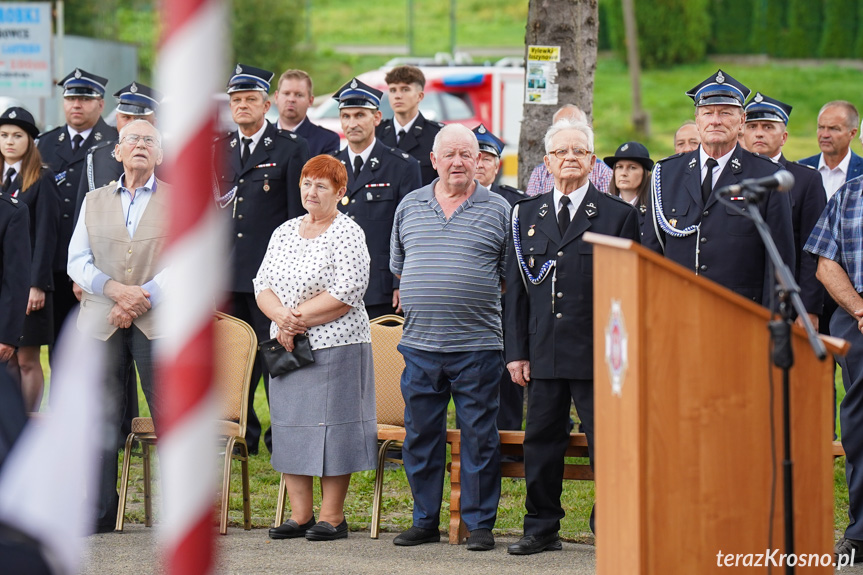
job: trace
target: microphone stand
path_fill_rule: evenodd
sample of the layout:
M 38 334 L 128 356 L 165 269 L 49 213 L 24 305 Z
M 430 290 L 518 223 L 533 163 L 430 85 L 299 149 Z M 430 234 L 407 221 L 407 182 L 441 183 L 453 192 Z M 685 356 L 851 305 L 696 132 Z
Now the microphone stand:
M 781 319 L 772 319 L 768 325 L 773 346 L 772 357 L 774 365 L 782 370 L 783 378 L 783 439 L 784 445 L 783 480 L 785 543 L 785 552 L 789 555 L 794 554 L 793 481 L 793 463 L 791 459 L 790 395 L 790 370 L 794 362 L 793 351 L 791 343 L 792 308 L 802 320 L 810 343 L 817 358 L 823 361 L 826 357 L 826 349 L 812 325 L 800 297 L 800 287 L 795 281 L 793 273 L 783 260 L 773 239 L 768 226 L 762 217 L 757 205 L 765 196 L 767 190 L 764 186 L 748 185 L 742 191 L 746 209 L 744 214 L 754 223 L 775 271 L 775 288 L 778 298 Z M 720 194 L 719 200 L 726 205 L 738 208 Z M 794 574 L 794 566 L 786 564 L 785 573 Z

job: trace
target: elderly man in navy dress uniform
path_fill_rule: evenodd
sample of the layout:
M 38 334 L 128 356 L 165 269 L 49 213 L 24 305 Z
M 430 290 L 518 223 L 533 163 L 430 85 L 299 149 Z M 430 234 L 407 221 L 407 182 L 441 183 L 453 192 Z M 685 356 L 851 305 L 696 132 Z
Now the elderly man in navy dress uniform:
M 695 119 L 701 138 L 698 150 L 672 156 L 657 163 L 652 174 L 650 215 L 645 220 L 641 239 L 646 246 L 700 275 L 712 280 L 759 304 L 768 305 L 775 280 L 768 275 L 769 264 L 764 247 L 753 223 L 744 214 L 743 200 L 732 198 L 735 208 L 719 204 L 716 192 L 720 187 L 738 183 L 745 179 L 766 177 L 780 170 L 781 166 L 767 157 L 744 150 L 736 143 L 745 118 L 743 104 L 751 91 L 742 84 L 720 70 L 686 93 L 695 101 Z M 770 230 L 783 260 L 792 265 L 795 261 L 790 199 L 787 193 L 768 190 L 759 203 L 759 209 Z
M 526 494 L 523 538 L 508 547 L 509 554 L 523 555 L 561 549 L 559 538 L 560 520 L 565 516 L 561 501 L 565 453 L 569 440 L 570 403 L 574 401 L 588 444 L 591 466 L 593 462 L 593 245 L 584 241 L 583 234 L 587 231 L 639 241 L 638 211 L 622 199 L 601 192 L 588 180 L 595 163 L 593 131 L 586 123 L 560 119 L 545 135 L 545 163 L 554 177 L 554 190 L 520 202 L 513 208 L 511 239 L 507 255 L 505 339 L 505 355 L 509 374 L 514 382 L 527 388 L 528 404 L 524 443 Z M 590 526 L 594 529 L 592 512 Z
M 216 141 L 216 184 L 219 205 L 232 220 L 231 249 L 232 274 L 229 286 L 230 294 L 229 313 L 250 324 L 254 329 L 259 341 L 269 339 L 270 320 L 260 311 L 255 300 L 252 281 L 262 261 L 273 230 L 286 221 L 304 213 L 300 197 L 299 182 L 302 168 L 309 157 L 307 144 L 302 138 L 289 131 L 280 131 L 264 118 L 269 107 L 268 94 L 273 73 L 239 63 L 227 87 L 233 119 L 240 130 L 231 132 Z M 268 375 L 257 356 L 249 392 L 247 439 L 250 453 L 257 453 L 262 428 L 253 406 L 258 382 L 263 373 L 265 389 L 268 390 Z M 269 450 L 272 444 L 264 439 Z
M 424 96 L 425 75 L 415 66 L 406 65 L 393 68 L 384 76 L 388 87 L 388 95 L 389 103 L 394 112 L 394 118 L 382 120 L 376 131 L 376 135 L 385 145 L 395 147 L 408 153 L 419 161 L 421 169 L 422 186 L 429 185 L 438 175 L 432 164 L 430 155 L 435 137 L 444 124 L 425 118 L 418 108 Z
M 94 145 L 104 141 L 117 139 L 117 130 L 105 123 L 101 116 L 104 109 L 104 94 L 108 80 L 77 67 L 57 84 L 64 88 L 63 101 L 66 124 L 40 135 L 37 146 L 43 161 L 53 170 L 60 195 L 60 224 L 53 265 L 55 290 L 53 296 L 55 340 L 69 312 L 78 307 L 78 300 L 73 291 L 73 287 L 66 270 L 68 247 L 74 229 L 78 189 L 85 172 L 86 151 Z
M 401 311 L 399 296 L 399 280 L 390 272 L 390 237 L 396 208 L 402 199 L 410 192 L 421 187 L 419 162 L 405 152 L 390 147 L 375 137 L 375 128 L 381 122 L 380 100 L 383 93 L 354 78 L 340 89 L 333 97 L 339 101 L 340 121 L 349 145 L 334 156 L 345 164 L 348 174 L 347 191 L 340 204 L 339 209 L 349 216 L 363 229 L 371 259 L 369 284 L 364 299 L 365 306 L 370 318 Z

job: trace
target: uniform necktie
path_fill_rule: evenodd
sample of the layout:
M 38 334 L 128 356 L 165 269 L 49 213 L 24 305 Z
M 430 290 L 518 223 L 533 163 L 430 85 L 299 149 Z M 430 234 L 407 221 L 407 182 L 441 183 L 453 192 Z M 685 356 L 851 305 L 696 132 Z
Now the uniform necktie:
M 702 183 L 702 194 L 703 202 L 706 206 L 712 192 L 713 186 L 713 169 L 719 164 L 713 157 L 709 157 L 705 164 L 707 168 L 707 174 Z
M 571 202 L 570 197 L 563 195 L 560 201 L 560 208 L 557 215 L 558 217 L 558 225 L 562 236 L 564 235 L 571 221 L 569 206 Z
M 354 170 L 353 174 L 355 181 L 359 175 L 363 165 L 363 160 L 361 156 L 355 156 L 354 163 Z
M 73 151 L 77 151 L 81 146 L 83 142 L 83 138 L 81 134 L 76 134 L 72 139 L 72 147 Z
M 397 138 L 397 147 L 401 148 L 400 147 L 400 143 L 401 144 L 406 134 L 405 130 L 401 129 L 398 133 Z
M 247 162 L 251 152 L 250 150 L 250 146 L 252 142 L 252 138 L 242 138 L 243 146 L 241 156 L 241 161 L 244 166 Z
M 7 192 L 11 186 L 12 182 L 14 179 L 16 172 L 15 167 L 10 167 L 6 173 L 6 177 L 3 184 L 2 189 L 5 192 Z

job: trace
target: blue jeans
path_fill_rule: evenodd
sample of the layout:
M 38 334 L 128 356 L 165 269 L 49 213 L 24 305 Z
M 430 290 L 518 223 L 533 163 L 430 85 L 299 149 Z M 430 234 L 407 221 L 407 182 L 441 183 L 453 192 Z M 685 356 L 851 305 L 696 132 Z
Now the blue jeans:
M 461 516 L 469 531 L 481 528 L 493 529 L 500 496 L 500 451 L 497 425 L 499 380 L 503 369 L 503 356 L 500 350 L 461 352 L 429 352 L 398 345 L 406 364 L 401 380 L 401 387 L 405 402 L 406 438 L 403 447 L 404 466 L 414 499 L 413 525 L 426 529 L 438 529 L 446 461 L 446 416 L 450 395 L 453 399 L 461 430 Z

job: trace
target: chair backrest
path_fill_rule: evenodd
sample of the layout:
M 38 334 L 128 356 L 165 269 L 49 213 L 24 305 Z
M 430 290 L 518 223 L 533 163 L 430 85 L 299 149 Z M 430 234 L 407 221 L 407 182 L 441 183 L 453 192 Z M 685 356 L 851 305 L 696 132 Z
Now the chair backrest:
M 404 320 L 401 316 L 393 315 L 386 315 L 374 319 L 370 322 L 375 378 L 375 386 L 377 417 L 377 423 L 404 427 L 404 413 L 405 405 L 400 386 L 401 376 L 405 366 L 404 360 L 397 348 L 401 338 Z
M 234 421 L 239 423 L 241 436 L 245 435 L 247 415 L 247 398 L 257 345 L 257 338 L 253 330 L 246 322 L 220 312 L 214 312 L 214 336 L 213 340 L 214 360 L 214 387 L 215 399 L 219 408 L 219 419 Z

